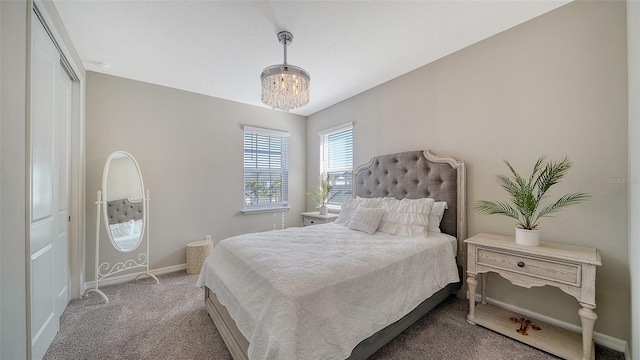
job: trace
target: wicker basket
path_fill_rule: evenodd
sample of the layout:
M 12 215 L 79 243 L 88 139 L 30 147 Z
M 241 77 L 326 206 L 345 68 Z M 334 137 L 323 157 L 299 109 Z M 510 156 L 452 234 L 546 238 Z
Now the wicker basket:
M 187 267 L 186 272 L 189 274 L 199 274 L 201 270 L 203 264 L 205 260 L 210 253 L 213 249 L 213 240 L 201 240 L 199 241 L 195 241 L 188 243 L 186 247 L 187 261 Z

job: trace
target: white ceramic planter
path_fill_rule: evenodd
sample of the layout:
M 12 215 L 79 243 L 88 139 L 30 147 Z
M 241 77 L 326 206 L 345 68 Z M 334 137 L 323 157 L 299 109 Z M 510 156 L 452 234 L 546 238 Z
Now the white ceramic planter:
M 319 206 L 319 215 L 327 215 L 327 206 Z
M 517 244 L 528 246 L 539 246 L 540 238 L 540 229 L 527 230 L 516 226 L 515 231 L 515 239 Z

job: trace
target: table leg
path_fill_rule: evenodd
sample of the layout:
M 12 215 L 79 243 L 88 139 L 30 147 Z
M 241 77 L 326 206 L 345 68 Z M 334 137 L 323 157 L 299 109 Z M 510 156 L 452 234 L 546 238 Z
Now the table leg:
M 467 317 L 467 323 L 475 325 L 474 318 L 475 320 L 475 297 L 477 285 L 476 275 L 469 274 L 467 281 L 469 292 L 469 313 Z
M 483 304 L 487 304 L 486 299 L 486 292 L 488 281 L 488 273 L 482 273 L 481 276 L 481 282 L 482 280 L 481 287 L 481 303 Z
M 583 307 L 578 311 L 581 321 L 582 327 L 583 351 L 582 360 L 591 360 L 592 356 L 591 351 L 592 347 L 593 331 L 595 322 L 598 318 L 596 313 L 594 312 L 595 306 L 589 304 L 581 303 L 579 304 Z

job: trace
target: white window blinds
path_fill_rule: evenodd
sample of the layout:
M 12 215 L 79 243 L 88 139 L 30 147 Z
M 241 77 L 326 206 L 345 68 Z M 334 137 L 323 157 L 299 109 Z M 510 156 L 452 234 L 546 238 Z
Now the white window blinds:
M 258 210 L 287 207 L 288 203 L 288 141 L 289 133 L 245 126 L 244 131 L 244 210 Z
M 344 199 L 352 197 L 353 146 L 353 127 L 351 122 L 340 126 L 318 132 L 321 139 L 320 159 L 321 167 L 321 175 L 325 178 L 328 174 L 330 183 L 333 187 L 332 193 L 339 193 L 328 203 L 331 205 L 340 205 Z

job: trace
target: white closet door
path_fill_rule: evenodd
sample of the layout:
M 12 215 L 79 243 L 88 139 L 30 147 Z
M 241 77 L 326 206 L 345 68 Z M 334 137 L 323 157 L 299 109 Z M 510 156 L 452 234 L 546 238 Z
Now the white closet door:
M 69 156 L 68 133 L 69 129 L 70 81 L 60 64 L 60 55 L 37 17 L 32 15 L 31 103 L 30 146 L 30 277 L 30 326 L 32 359 L 41 359 L 57 333 L 59 326 L 59 318 L 68 301 L 68 231 L 67 233 L 69 195 L 68 186 Z

